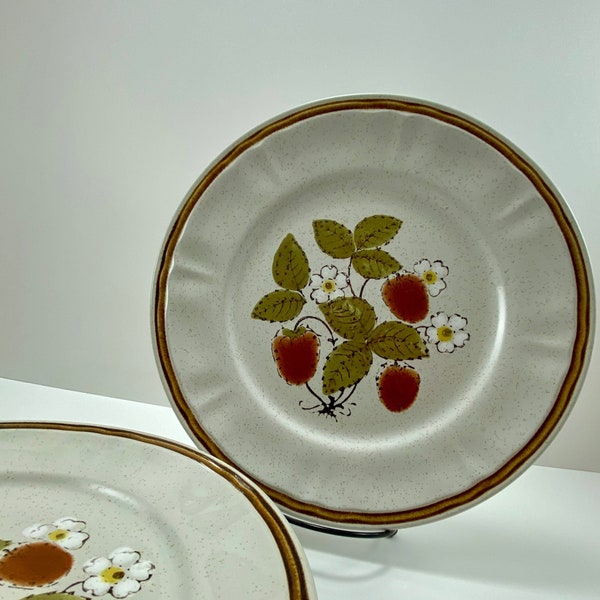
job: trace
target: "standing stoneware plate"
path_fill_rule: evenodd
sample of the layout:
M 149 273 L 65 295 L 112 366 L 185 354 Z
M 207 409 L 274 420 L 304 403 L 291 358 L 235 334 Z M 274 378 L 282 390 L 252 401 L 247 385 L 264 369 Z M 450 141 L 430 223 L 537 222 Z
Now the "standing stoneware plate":
M 4 465 L 0 485 L 2 512 L 0 539 L 0 597 L 4 600 L 88 600 L 96 597 L 174 600 L 251 598 L 255 599 L 310 600 L 316 597 L 301 548 L 283 516 L 267 496 L 234 469 L 211 456 L 168 441 L 133 432 L 89 426 L 41 423 L 0 423 L 0 449 Z
M 443 107 L 403 98 L 362 96 L 330 100 L 306 106 L 269 121 L 232 145 L 203 173 L 183 203 L 168 232 L 156 274 L 154 318 L 156 352 L 167 391 L 180 418 L 197 442 L 259 483 L 286 512 L 314 524 L 363 529 L 411 525 L 450 515 L 490 496 L 524 470 L 547 445 L 569 413 L 587 366 L 593 321 L 589 267 L 581 237 L 563 199 L 539 169 L 510 142 L 475 120 Z

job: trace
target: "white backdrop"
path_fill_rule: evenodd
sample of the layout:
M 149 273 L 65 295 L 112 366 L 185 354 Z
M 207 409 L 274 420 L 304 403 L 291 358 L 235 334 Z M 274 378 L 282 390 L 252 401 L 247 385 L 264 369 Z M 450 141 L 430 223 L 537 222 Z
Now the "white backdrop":
M 321 98 L 358 93 L 387 93 L 431 100 L 474 116 L 513 141 L 546 172 L 570 205 L 587 243 L 596 278 L 600 282 L 600 238 L 596 233 L 600 212 L 600 2 L 590 1 L 395 1 L 259 0 L 253 3 L 226 1 L 0 1 L 0 268 L 2 287 L 0 298 L 0 376 L 155 404 L 168 404 L 153 356 L 150 329 L 150 298 L 154 269 L 164 234 L 182 198 L 209 162 L 247 130 L 284 111 Z M 585 385 L 569 421 L 537 463 L 600 471 L 600 407 L 596 392 L 600 384 L 599 358 L 593 358 Z

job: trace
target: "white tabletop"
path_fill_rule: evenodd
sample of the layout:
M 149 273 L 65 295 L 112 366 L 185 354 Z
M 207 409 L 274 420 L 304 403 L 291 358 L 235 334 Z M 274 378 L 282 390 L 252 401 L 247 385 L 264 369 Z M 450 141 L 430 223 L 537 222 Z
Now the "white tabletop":
M 412 600 L 484 598 L 488 600 L 577 599 L 599 599 L 600 593 L 600 473 L 595 473 L 534 466 L 513 483 L 490 499 L 464 513 L 430 524 L 401 530 L 391 539 L 350 539 L 294 528 L 305 549 L 321 600 L 355 600 L 371 597 L 378 600 L 406 598 Z M 62 421 L 122 427 L 161 436 L 192 446 L 192 442 L 170 408 L 0 379 L 0 420 L 5 421 Z

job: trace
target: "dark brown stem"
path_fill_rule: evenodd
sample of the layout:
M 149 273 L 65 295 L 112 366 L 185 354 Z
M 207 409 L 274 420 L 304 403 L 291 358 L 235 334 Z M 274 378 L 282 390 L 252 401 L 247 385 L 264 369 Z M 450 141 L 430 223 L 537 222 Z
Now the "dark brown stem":
M 303 322 L 309 319 L 315 320 L 322 324 L 327 330 L 329 333 L 329 338 L 326 339 L 334 346 L 335 346 L 337 340 L 336 339 L 333 332 L 325 320 L 311 315 L 307 315 L 299 319 L 295 324 L 295 329 Z
M 350 259 L 347 272 L 347 279 L 349 287 L 351 292 L 354 297 L 358 297 L 357 296 L 353 288 L 350 275 L 351 275 L 352 259 L 351 257 Z
M 327 404 L 311 387 L 307 381 L 305 385 L 309 392 L 319 401 L 320 405 L 321 405 L 326 406 Z M 306 410 L 313 410 L 313 409 L 318 407 L 319 405 L 315 405 L 314 407 L 310 408 L 306 408 L 302 407 Z
M 78 581 L 76 582 L 71 584 L 66 587 L 61 593 L 68 593 L 67 591 L 71 588 L 75 587 L 82 584 L 84 582 L 82 581 Z
M 361 298 L 363 297 L 363 293 L 366 285 L 370 279 L 367 278 L 363 283 L 360 290 L 359 295 L 358 297 Z
M 346 402 L 350 399 L 357 387 L 359 382 L 357 382 L 351 389 L 349 393 L 346 397 L 346 398 L 340 401 L 339 402 L 339 397 L 335 404 L 335 408 L 342 407 L 343 407 Z

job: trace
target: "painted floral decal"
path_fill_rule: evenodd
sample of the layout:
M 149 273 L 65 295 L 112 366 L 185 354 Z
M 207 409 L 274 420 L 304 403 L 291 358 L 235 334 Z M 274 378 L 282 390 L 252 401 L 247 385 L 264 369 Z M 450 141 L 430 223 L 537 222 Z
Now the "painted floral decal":
M 445 277 L 449 274 L 449 270 L 442 262 L 438 260 L 432 262 L 427 259 L 423 259 L 414 264 L 414 272 L 423 279 L 427 287 L 427 290 L 430 295 L 434 297 L 439 295 L 446 287 Z
M 313 274 L 310 279 L 309 286 L 311 289 L 310 298 L 319 303 L 330 301 L 345 296 L 344 290 L 348 287 L 348 275 L 342 271 L 338 273 L 338 269 L 333 265 L 328 266 L 323 266 L 318 274 Z
M 299 404 L 304 409 L 337 419 L 341 415 L 349 416 L 355 403 L 350 401 L 358 385 L 370 371 L 375 356 L 385 360 L 376 379 L 378 396 L 384 407 L 393 412 L 403 412 L 415 402 L 420 384 L 420 376 L 412 362 L 429 357 L 428 343 L 441 353 L 449 353 L 464 346 L 470 335 L 466 330 L 467 319 L 457 314 L 448 317 L 444 312 L 430 315 L 429 299 L 438 297 L 447 287 L 448 268 L 441 260 L 419 259 L 411 269 L 404 269 L 397 259 L 383 249 L 399 232 L 402 222 L 394 216 L 372 215 L 361 220 L 352 230 L 333 220 L 313 220 L 313 232 L 316 243 L 328 259 L 312 272 L 305 252 L 291 233 L 285 236 L 275 253 L 272 265 L 272 276 L 278 287 L 261 298 L 252 309 L 251 318 L 284 325 L 272 339 L 272 353 L 278 373 L 289 385 L 306 386 L 308 394 Z M 379 294 L 394 319 L 379 321 L 373 305 L 365 296 L 369 282 L 382 280 Z M 323 340 L 331 346 L 322 366 L 320 390 L 311 382 L 318 372 Z M 301 315 L 310 299 L 310 314 Z
M 449 317 L 444 312 L 440 312 L 430 318 L 430 326 L 419 328 L 428 342 L 435 344 L 439 352 L 448 353 L 452 353 L 457 348 L 463 347 L 466 342 L 469 338 L 469 334 L 465 330 L 468 320 L 456 314 Z
M 16 542 L 0 539 L 0 585 L 29 590 L 44 587 L 44 592 L 27 596 L 21 600 L 37 599 L 70 600 L 88 600 L 108 594 L 114 598 L 125 598 L 139 591 L 143 583 L 151 578 L 155 568 L 151 562 L 141 559 L 140 553 L 128 547 L 117 548 L 106 557 L 90 558 L 82 567 L 84 577 L 69 584 L 65 587 L 59 586 L 59 582 L 72 572 L 74 561 L 72 551 L 79 550 L 85 545 L 90 536 L 85 530 L 86 522 L 67 516 L 49 524 L 37 524 L 26 528 L 22 533 L 28 541 Z
M 39 524 L 26 528 L 23 532 L 24 536 L 31 539 L 42 540 L 47 540 L 55 543 L 68 550 L 80 549 L 90 536 L 84 530 L 87 523 L 69 518 L 64 518 L 58 520 L 51 524 Z
M 109 592 L 116 598 L 124 598 L 141 590 L 141 582 L 148 580 L 152 574 L 154 565 L 148 561 L 142 561 L 139 553 L 130 548 L 124 547 L 115 550 L 106 558 L 102 557 L 90 559 L 83 566 L 83 571 L 89 576 L 82 585 L 84 591 L 91 592 L 93 596 L 100 596 Z

